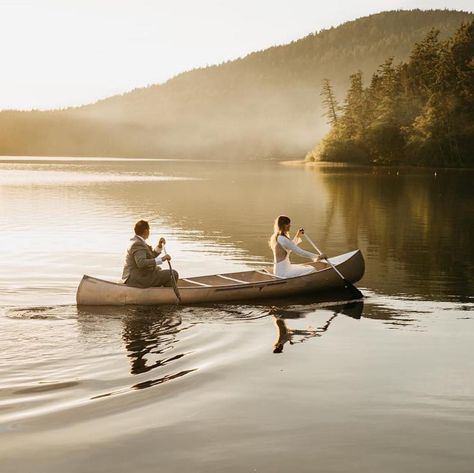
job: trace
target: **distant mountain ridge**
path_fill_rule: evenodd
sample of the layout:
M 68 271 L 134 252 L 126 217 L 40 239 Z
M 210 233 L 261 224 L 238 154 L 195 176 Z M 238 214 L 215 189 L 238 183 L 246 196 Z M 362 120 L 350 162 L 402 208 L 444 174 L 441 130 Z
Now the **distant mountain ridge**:
M 329 78 L 337 93 L 341 94 L 347 89 L 350 74 L 360 69 L 367 79 L 387 57 L 393 56 L 396 62 L 406 59 L 414 43 L 422 39 L 431 28 L 440 29 L 442 38 L 451 35 L 461 23 L 474 18 L 471 13 L 443 10 L 385 12 L 358 19 L 305 37 L 286 45 L 273 47 L 233 61 L 180 74 L 164 84 L 151 86 L 101 100 L 93 104 L 63 110 L 22 112 L 14 111 L 0 111 L 0 155 L 103 156 L 182 158 L 240 159 L 281 157 L 285 158 L 302 157 L 327 130 L 321 107 L 320 89 L 322 78 Z

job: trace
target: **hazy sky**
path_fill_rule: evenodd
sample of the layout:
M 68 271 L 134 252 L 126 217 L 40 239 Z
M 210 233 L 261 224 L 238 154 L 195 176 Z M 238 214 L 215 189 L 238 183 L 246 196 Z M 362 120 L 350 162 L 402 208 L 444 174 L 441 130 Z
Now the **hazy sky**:
M 178 72 L 243 56 L 250 52 L 303 37 L 309 33 L 369 14 L 386 10 L 418 8 L 445 8 L 473 11 L 473 0 L 428 0 L 422 1 L 400 0 L 318 1 L 314 0 L 0 0 L 0 43 L 2 52 L 0 78 L 0 109 L 11 108 L 53 108 L 84 103 L 142 86 L 164 81 Z

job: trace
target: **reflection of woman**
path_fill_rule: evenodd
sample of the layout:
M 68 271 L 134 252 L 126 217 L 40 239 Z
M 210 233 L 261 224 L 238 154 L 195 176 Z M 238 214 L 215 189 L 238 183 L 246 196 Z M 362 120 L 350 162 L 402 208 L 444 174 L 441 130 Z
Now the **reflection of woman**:
M 298 230 L 294 238 L 290 239 L 289 233 L 291 225 L 290 218 L 281 214 L 275 221 L 274 228 L 274 232 L 270 239 L 270 247 L 272 248 L 274 256 L 274 275 L 286 278 L 299 276 L 311 273 L 316 270 L 313 266 L 300 264 L 290 264 L 289 255 L 292 251 L 299 255 L 318 262 L 321 259 L 325 259 L 325 255 L 318 255 L 302 249 L 297 246 L 301 241 L 300 235 L 305 234 L 303 229 Z
M 301 338 L 297 342 L 301 343 L 310 338 L 320 336 L 328 329 L 331 322 L 338 314 L 336 313 L 328 319 L 323 327 L 314 329 L 310 328 L 301 330 L 302 329 L 289 329 L 284 318 L 274 316 L 275 323 L 277 328 L 277 338 L 273 346 L 273 353 L 282 353 L 284 344 L 288 342 L 292 345 L 293 344 L 292 337 L 297 336 Z
M 289 334 L 288 329 L 284 320 L 280 318 L 275 317 L 275 322 L 278 332 L 277 338 L 273 346 L 273 353 L 280 353 L 283 351 L 283 347 L 286 342 L 290 341 L 290 344 L 292 344 L 291 339 L 291 335 Z
M 307 311 L 303 310 L 283 309 L 276 307 L 272 307 L 269 313 L 273 315 L 277 330 L 277 338 L 273 345 L 273 353 L 281 353 L 285 343 L 289 342 L 291 345 L 295 343 L 301 343 L 311 338 L 320 336 L 327 331 L 333 319 L 341 313 L 355 319 L 360 319 L 364 306 L 363 301 L 359 301 L 342 304 L 334 309 L 334 313 L 325 323 L 322 327 L 315 328 L 309 327 L 306 329 L 292 329 L 287 326 L 286 319 L 300 319 L 305 317 L 306 313 L 313 313 L 314 309 Z M 296 337 L 296 341 L 292 340 Z

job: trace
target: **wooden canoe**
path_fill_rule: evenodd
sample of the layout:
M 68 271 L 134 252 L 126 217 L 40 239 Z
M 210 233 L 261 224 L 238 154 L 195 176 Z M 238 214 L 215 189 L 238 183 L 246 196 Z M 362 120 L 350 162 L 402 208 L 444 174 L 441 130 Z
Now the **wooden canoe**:
M 344 282 L 332 268 L 326 263 L 308 263 L 315 267 L 315 272 L 301 276 L 289 278 L 280 278 L 273 275 L 270 268 L 238 272 L 178 279 L 178 286 L 183 304 L 238 301 L 280 297 L 330 290 L 344 287 Z M 172 287 L 137 288 L 84 275 L 77 290 L 76 300 L 78 305 L 123 305 L 132 304 L 149 305 L 172 304 L 176 303 L 176 296 Z M 365 268 L 364 259 L 360 249 L 340 255 L 329 259 L 352 284 L 362 279 Z

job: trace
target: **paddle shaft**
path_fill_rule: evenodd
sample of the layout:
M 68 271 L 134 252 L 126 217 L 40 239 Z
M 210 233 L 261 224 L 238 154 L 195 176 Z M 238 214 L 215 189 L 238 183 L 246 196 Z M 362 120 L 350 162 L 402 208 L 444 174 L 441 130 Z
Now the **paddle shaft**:
M 178 301 L 178 304 L 181 303 L 181 298 L 180 294 L 174 274 L 171 264 L 169 260 L 167 260 L 168 266 L 169 266 L 170 274 L 174 291 Z M 166 256 L 167 254 L 165 246 L 165 245 L 163 245 L 163 251 Z
M 334 270 L 346 283 L 352 285 L 353 284 L 348 281 L 346 279 L 343 275 L 337 268 L 330 260 L 326 258 L 325 260 Z M 305 234 L 304 235 L 305 237 L 310 244 L 315 248 L 319 255 L 323 254 L 322 253 L 319 249 L 309 237 Z

